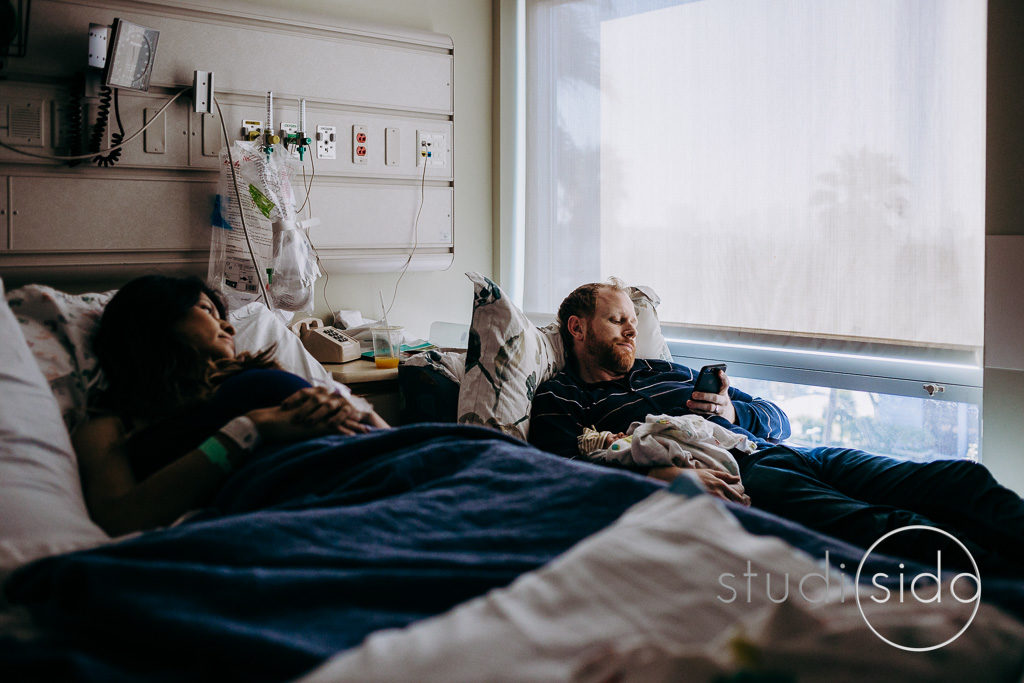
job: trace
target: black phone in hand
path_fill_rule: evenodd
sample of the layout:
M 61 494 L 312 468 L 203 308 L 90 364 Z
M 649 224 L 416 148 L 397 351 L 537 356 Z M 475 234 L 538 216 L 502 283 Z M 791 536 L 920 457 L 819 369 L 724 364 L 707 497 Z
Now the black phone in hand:
M 719 364 L 713 364 L 702 367 L 694 384 L 694 391 L 698 392 L 711 393 L 717 394 L 722 389 L 722 384 L 717 371 L 721 370 L 724 374 L 728 365 L 721 363 Z

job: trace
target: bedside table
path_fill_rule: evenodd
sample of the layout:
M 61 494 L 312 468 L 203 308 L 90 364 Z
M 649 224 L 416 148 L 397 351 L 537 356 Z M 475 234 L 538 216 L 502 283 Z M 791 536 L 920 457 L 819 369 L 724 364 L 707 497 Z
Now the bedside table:
M 401 408 L 398 375 L 398 368 L 378 369 L 373 361 L 359 359 L 351 362 L 341 364 L 329 363 L 322 364 L 334 379 L 349 386 L 353 393 L 371 402 L 379 415 L 391 425 L 398 425 Z

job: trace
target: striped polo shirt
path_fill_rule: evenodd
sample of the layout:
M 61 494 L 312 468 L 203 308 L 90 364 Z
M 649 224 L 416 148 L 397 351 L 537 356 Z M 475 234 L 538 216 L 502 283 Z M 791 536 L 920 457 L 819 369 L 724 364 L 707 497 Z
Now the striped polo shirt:
M 643 422 L 648 414 L 686 415 L 692 413 L 685 405 L 692 392 L 697 373 L 685 366 L 661 360 L 637 359 L 629 372 L 621 379 L 586 384 L 569 366 L 539 387 L 533 401 L 529 430 L 529 441 L 542 450 L 568 457 L 577 456 L 577 437 L 583 433 L 584 427 L 592 427 L 600 431 L 625 432 L 633 421 Z M 727 392 L 736 410 L 736 424 L 731 424 L 717 416 L 708 419 L 756 441 L 763 448 L 790 436 L 790 424 L 787 415 L 772 402 L 751 396 L 730 386 Z

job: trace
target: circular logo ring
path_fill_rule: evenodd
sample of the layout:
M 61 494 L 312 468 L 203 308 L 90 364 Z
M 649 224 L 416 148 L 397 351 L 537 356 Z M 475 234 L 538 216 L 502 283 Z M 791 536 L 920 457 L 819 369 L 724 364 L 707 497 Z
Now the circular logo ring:
M 965 632 L 975 618 L 981 602 L 981 582 L 980 571 L 976 562 L 972 555 L 960 540 L 948 532 L 940 528 L 923 525 L 908 525 L 888 532 L 878 539 L 868 548 L 858 566 L 855 578 L 856 591 L 855 596 L 858 609 L 867 626 L 876 636 L 888 644 L 902 650 L 912 652 L 925 652 L 940 648 L 954 641 Z M 962 549 L 970 560 L 977 578 L 978 586 L 974 607 L 970 617 L 962 628 L 955 634 L 945 641 L 936 645 L 924 647 L 913 647 L 901 645 L 891 641 L 883 636 L 873 627 L 865 614 L 861 604 L 860 591 L 860 579 L 863 567 L 867 559 L 875 548 L 886 539 L 896 534 L 911 530 L 926 530 L 939 533 L 951 539 Z

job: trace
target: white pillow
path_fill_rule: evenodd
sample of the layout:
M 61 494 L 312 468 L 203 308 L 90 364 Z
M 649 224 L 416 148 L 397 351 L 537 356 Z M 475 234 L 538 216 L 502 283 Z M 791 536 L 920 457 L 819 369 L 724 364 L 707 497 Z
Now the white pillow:
M 341 391 L 345 395 L 351 394 L 346 386 L 335 381 L 332 376 L 306 349 L 297 335 L 291 332 L 276 314 L 268 309 L 262 302 L 256 301 L 229 312 L 227 317 L 235 329 L 235 348 L 237 353 L 262 351 L 273 344 L 277 345 L 274 358 L 284 370 L 303 377 L 316 386 L 323 386 Z
M 537 387 L 565 367 L 565 355 L 557 321 L 539 329 L 533 325 L 527 317 L 495 283 L 476 272 L 465 273 L 474 285 L 473 311 L 465 366 L 466 370 L 460 386 L 457 415 L 459 423 L 478 424 L 492 427 L 523 440 L 527 438 L 532 401 Z M 660 301 L 655 293 L 648 287 L 631 287 L 629 292 L 638 316 L 637 357 L 671 360 L 671 355 L 661 331 L 655 308 Z
M 21 327 L 21 331 L 56 399 L 66 426 L 70 433 L 85 415 L 89 392 L 100 380 L 98 361 L 92 349 L 91 340 L 104 307 L 114 292 L 73 295 L 42 285 L 28 285 L 7 293 L 6 300 Z
M 0 304 L 0 572 L 7 571 L 37 558 L 101 544 L 109 540 L 108 536 L 89 519 L 81 488 L 76 460 L 57 402 L 30 349 L 5 298 Z M 0 295 L 4 287 L 0 281 Z

